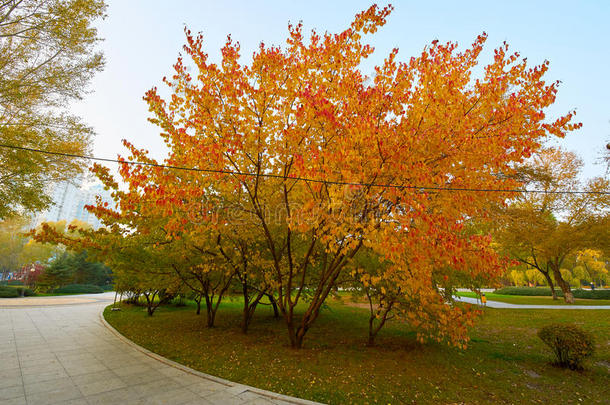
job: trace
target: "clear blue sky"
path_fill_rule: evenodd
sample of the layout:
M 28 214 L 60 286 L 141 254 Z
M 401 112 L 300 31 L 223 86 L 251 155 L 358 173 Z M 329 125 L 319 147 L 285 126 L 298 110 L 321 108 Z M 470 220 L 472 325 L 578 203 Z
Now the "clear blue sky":
M 169 74 L 184 41 L 184 25 L 196 32 L 203 32 L 208 53 L 215 62 L 228 33 L 242 45 L 242 55 L 249 57 L 261 41 L 270 44 L 283 45 L 287 32 L 287 22 L 303 21 L 306 30 L 338 32 L 346 27 L 356 13 L 371 6 L 369 1 L 317 1 L 268 1 L 109 0 L 108 17 L 98 24 L 107 61 L 106 69 L 95 77 L 91 86 L 92 93 L 73 109 L 98 131 L 93 152 L 101 157 L 115 157 L 117 152 L 124 153 L 120 140 L 124 137 L 162 158 L 164 147 L 156 128 L 147 122 L 148 112 L 142 97 L 149 88 L 161 85 L 161 78 Z M 391 2 L 395 8 L 386 25 L 368 41 L 377 49 L 370 62 L 379 63 L 394 46 L 400 49 L 399 57 L 403 60 L 420 53 L 423 47 L 435 39 L 442 41 L 456 41 L 462 46 L 468 46 L 483 30 L 489 34 L 484 61 L 488 60 L 494 47 L 506 41 L 531 63 L 539 63 L 546 59 L 551 62 L 548 80 L 562 80 L 556 104 L 550 112 L 558 114 L 577 109 L 576 119 L 584 124 L 583 128 L 560 142 L 564 147 L 578 153 L 585 161 L 585 177 L 603 174 L 605 167 L 596 163 L 610 134 L 610 0 L 566 1 L 467 1 L 397 1 Z

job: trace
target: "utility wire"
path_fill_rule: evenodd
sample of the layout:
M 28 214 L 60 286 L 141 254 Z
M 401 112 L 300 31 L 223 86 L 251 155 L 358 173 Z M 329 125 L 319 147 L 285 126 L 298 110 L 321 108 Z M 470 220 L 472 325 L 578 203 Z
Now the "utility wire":
M 285 176 L 273 174 L 241 172 L 237 171 L 177 166 L 146 162 L 140 162 L 90 156 L 60 152 L 49 151 L 38 149 L 5 144 L 0 144 L 2 148 L 25 151 L 49 155 L 84 159 L 94 161 L 155 167 L 176 170 L 200 172 L 235 175 L 254 177 L 258 176 L 263 177 L 287 180 L 303 181 L 311 183 L 318 183 L 338 185 L 358 186 L 405 189 L 458 192 L 458 191 L 475 192 L 537 193 L 548 194 L 585 194 L 610 195 L 610 192 L 602 191 L 560 190 L 512 189 L 498 189 L 464 188 L 454 187 L 402 185 L 390 184 L 366 183 L 335 181 Z

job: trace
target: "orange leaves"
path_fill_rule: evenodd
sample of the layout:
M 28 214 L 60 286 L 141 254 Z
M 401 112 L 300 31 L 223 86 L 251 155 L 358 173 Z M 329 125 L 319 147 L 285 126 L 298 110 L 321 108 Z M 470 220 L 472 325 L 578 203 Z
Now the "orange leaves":
M 369 33 L 375 33 L 379 27 L 385 25 L 386 19 L 393 10 L 393 6 L 389 5 L 381 9 L 375 4 L 366 10 L 356 15 L 355 19 L 350 26 L 356 31 L 361 31 L 366 34 Z
M 257 257 L 266 265 L 254 271 L 274 289 L 282 305 L 293 305 L 293 291 L 306 291 L 311 297 L 309 314 L 315 314 L 349 261 L 365 246 L 384 266 L 363 266 L 359 281 L 401 301 L 399 313 L 426 332 L 460 345 L 467 339 L 466 328 L 476 314 L 447 303 L 443 291 L 450 291 L 457 279 L 492 284 L 504 266 L 491 247 L 491 239 L 475 227 L 488 220 L 489 211 L 512 195 L 504 192 L 476 193 L 459 189 L 511 189 L 520 185 L 513 177 L 515 165 L 537 151 L 549 136 L 562 136 L 580 125 L 572 123 L 573 112 L 552 122 L 546 116 L 548 107 L 555 101 L 556 85 L 543 82 L 548 63 L 532 68 L 505 44 L 496 49 L 493 61 L 478 74 L 475 68 L 488 35 L 480 34 L 469 48 L 460 52 L 456 43 L 431 43 L 419 56 L 400 62 L 397 49 L 392 50 L 370 81 L 360 71 L 361 62 L 373 51 L 361 38 L 383 26 L 393 7 L 373 7 L 357 15 L 349 28 L 335 35 L 312 33 L 308 42 L 303 36 L 303 25 L 290 26 L 286 49 L 261 45 L 247 65 L 240 58 L 240 45 L 228 37 L 219 66 L 208 63 L 202 36 L 186 31 L 185 59 L 177 60 L 171 80 L 165 80 L 172 94 L 166 102 L 153 87 L 144 97 L 168 149 L 167 164 L 204 170 L 190 171 L 155 167 L 147 151 L 124 142 L 134 160 L 152 164 L 144 166 L 121 165 L 120 173 L 128 188 L 121 192 L 107 171 L 97 167 L 96 172 L 114 190 L 122 208 L 120 214 L 96 207 L 95 212 L 116 224 L 126 238 L 148 241 L 180 242 L 179 246 L 204 246 L 218 258 L 220 241 L 232 241 L 238 246 L 258 246 Z M 150 249 L 158 255 L 174 253 L 162 243 Z

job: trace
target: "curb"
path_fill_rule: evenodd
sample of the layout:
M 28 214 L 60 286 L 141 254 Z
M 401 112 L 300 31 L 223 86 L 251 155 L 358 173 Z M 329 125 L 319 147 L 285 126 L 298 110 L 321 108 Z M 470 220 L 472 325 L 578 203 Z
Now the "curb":
M 277 393 L 237 383 L 198 371 L 168 359 L 153 352 L 135 343 L 124 336 L 106 321 L 103 314 L 106 307 L 103 307 L 99 315 L 101 323 L 112 333 L 123 342 L 142 353 L 164 364 L 180 370 L 189 374 L 194 375 L 207 380 L 222 384 L 228 387 L 227 391 L 233 395 L 238 395 L 245 392 L 249 392 L 275 400 L 279 400 L 298 405 L 324 405 L 320 403 L 303 399 L 292 397 Z

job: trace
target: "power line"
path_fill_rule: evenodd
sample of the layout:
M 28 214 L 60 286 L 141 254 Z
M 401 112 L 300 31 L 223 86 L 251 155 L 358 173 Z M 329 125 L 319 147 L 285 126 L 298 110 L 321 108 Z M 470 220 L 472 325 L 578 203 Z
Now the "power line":
M 457 192 L 461 191 L 470 192 L 492 192 L 515 193 L 569 194 L 585 194 L 610 195 L 610 192 L 600 191 L 564 190 L 498 189 L 466 188 L 433 186 L 418 186 L 412 185 L 408 186 L 391 184 L 364 183 L 335 181 L 285 176 L 273 174 L 241 172 L 229 170 L 209 169 L 169 165 L 147 162 L 140 162 L 90 156 L 69 153 L 49 151 L 38 149 L 5 144 L 0 144 L 2 148 L 25 151 L 49 155 L 59 156 L 83 159 L 102 162 L 147 166 L 177 170 L 234 175 L 253 177 L 257 176 L 287 180 L 303 181 L 311 183 L 317 183 L 338 185 L 357 186 L 419 190 L 426 191 L 442 191 Z

